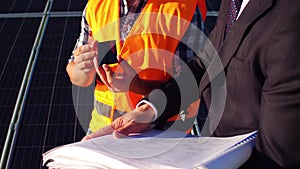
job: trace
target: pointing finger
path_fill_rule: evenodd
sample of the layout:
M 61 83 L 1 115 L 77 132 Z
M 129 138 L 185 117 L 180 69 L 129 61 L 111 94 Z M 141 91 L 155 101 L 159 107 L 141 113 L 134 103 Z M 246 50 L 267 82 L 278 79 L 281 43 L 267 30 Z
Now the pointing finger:
M 98 137 L 110 134 L 112 134 L 114 130 L 111 125 L 109 125 L 103 128 L 101 128 L 101 129 L 86 136 L 82 139 L 82 141 L 85 140 L 87 140 Z
M 114 74 L 110 67 L 106 64 L 103 64 L 102 66 L 106 74 L 107 81 L 110 85 L 111 84 L 113 80 L 113 76 Z

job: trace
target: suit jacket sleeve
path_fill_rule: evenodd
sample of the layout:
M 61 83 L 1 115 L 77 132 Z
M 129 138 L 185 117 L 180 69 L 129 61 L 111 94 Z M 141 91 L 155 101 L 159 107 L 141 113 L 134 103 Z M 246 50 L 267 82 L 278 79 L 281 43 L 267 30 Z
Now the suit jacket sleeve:
M 179 114 L 180 110 L 185 110 L 191 103 L 199 98 L 199 91 L 198 86 L 201 78 L 205 71 L 199 57 L 195 57 L 190 60 L 187 65 L 184 66 L 179 76 L 175 78 L 173 78 L 167 82 L 161 85 L 159 89 L 153 91 L 145 98 L 149 101 L 154 105 L 157 110 L 158 114 L 158 118 L 154 123 L 156 128 L 163 128 L 166 122 L 169 118 Z
M 299 46 L 300 42 L 300 23 L 298 22 L 300 15 L 299 8 L 297 7 L 298 10 L 290 10 L 284 13 L 284 24 L 277 26 L 279 27 L 276 32 L 274 32 L 267 45 L 268 49 L 266 55 L 265 67 L 264 72 L 266 76 L 262 91 L 261 102 L 261 113 L 259 123 L 259 133 L 257 143 L 257 149 L 269 157 L 270 157 L 280 165 L 284 167 L 291 167 L 300 166 L 300 115 L 300 56 L 300 50 Z

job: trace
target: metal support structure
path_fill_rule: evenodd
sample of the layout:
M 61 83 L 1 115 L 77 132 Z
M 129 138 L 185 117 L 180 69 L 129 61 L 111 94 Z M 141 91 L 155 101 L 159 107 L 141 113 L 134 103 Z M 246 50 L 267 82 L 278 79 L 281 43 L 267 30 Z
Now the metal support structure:
M 38 13 L 12 13 L 4 14 L 0 14 L 0 19 L 3 18 L 7 19 L 16 18 L 39 18 L 45 16 L 45 13 L 40 12 Z M 67 12 L 48 12 L 47 14 L 52 17 L 81 17 L 82 15 L 82 11 L 69 11 Z
M 208 11 L 207 14 L 207 16 L 212 17 L 216 17 L 220 14 L 219 13 L 218 11 Z
M 0 14 L 0 19 L 3 18 L 35 18 L 42 17 L 46 14 L 45 13 L 40 13 L 42 12 L 38 13 L 16 13 Z M 66 12 L 49 12 L 48 15 L 50 15 L 52 17 L 81 17 L 82 15 L 82 11 L 70 11 Z M 219 12 L 217 11 L 208 11 L 207 14 L 208 17 L 217 17 L 219 14 Z

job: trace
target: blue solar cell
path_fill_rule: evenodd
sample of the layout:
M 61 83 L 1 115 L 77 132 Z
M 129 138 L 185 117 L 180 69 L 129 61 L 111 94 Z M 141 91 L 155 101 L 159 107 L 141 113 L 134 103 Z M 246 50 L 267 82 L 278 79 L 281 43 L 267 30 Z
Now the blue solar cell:
M 206 4 L 208 12 L 209 11 L 219 11 L 220 6 L 221 2 L 221 0 L 206 0 Z
M 45 0 L 28 0 L 24 1 L 16 0 L 1 0 L 0 3 L 1 8 L 0 9 L 0 13 L 19 13 L 36 12 L 43 12 L 44 9 L 47 1 Z
M 58 1 L 54 1 L 52 9 L 52 11 L 81 11 L 83 10 L 85 5 L 87 2 L 87 0 L 60 0 Z

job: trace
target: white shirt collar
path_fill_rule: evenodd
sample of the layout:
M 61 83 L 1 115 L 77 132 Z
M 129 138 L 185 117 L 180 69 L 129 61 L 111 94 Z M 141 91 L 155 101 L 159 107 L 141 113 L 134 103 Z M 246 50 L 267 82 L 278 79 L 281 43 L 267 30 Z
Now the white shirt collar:
M 238 15 L 236 19 L 237 20 L 247 5 L 250 1 L 251 0 L 243 0 L 243 2 L 242 2 L 240 10 Z

